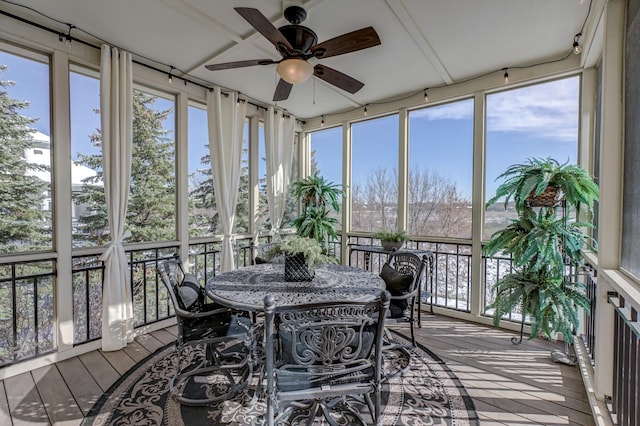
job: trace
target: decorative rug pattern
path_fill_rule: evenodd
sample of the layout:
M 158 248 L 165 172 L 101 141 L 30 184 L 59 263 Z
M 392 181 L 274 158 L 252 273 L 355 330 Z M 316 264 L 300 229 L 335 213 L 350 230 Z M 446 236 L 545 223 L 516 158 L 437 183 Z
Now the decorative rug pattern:
M 94 406 L 83 422 L 82 426 L 113 425 L 162 425 L 173 426 L 209 424 L 218 425 L 264 425 L 265 402 L 261 399 L 253 404 L 245 404 L 253 396 L 253 390 L 247 390 L 234 398 L 221 403 L 204 407 L 181 406 L 169 395 L 169 382 L 176 370 L 177 362 L 174 345 L 170 344 L 150 355 L 134 367 L 109 389 Z M 441 359 L 426 348 L 420 345 L 411 349 L 410 366 L 403 374 L 394 374 L 382 385 L 382 415 L 379 425 L 480 425 L 473 402 L 460 382 Z M 385 352 L 385 369 L 390 372 L 406 367 L 408 360 L 404 352 L 399 350 Z M 397 343 L 410 345 L 410 341 L 396 333 L 394 337 Z M 315 424 L 322 425 L 323 419 L 317 416 Z M 293 419 L 290 425 L 299 424 Z

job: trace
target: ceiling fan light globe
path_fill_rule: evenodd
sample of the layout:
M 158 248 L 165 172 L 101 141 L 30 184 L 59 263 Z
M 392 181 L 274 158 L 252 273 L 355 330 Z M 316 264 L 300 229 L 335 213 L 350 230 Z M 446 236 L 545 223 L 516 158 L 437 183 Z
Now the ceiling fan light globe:
M 277 66 L 276 71 L 282 79 L 291 84 L 299 84 L 305 82 L 313 73 L 314 69 L 312 65 L 305 60 L 297 58 L 292 58 L 281 61 Z

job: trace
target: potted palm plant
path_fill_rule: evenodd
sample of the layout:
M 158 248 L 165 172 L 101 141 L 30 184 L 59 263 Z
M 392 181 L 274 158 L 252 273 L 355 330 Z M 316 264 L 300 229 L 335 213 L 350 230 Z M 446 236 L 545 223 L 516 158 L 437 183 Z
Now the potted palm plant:
M 530 158 L 526 162 L 512 165 L 496 179 L 507 178 L 497 189 L 495 196 L 486 203 L 488 207 L 504 197 L 504 207 L 508 206 L 509 201 L 513 198 L 517 212 L 521 212 L 526 206 L 535 207 L 551 207 L 558 204 L 563 197 L 569 205 L 579 208 L 581 204 L 586 204 L 591 211 L 594 201 L 599 200 L 599 189 L 587 171 L 577 165 L 567 163 L 561 164 L 556 159 L 548 158 Z
M 298 235 L 315 239 L 326 249 L 327 249 L 330 238 L 337 239 L 335 228 L 338 222 L 332 215 L 339 212 L 339 200 L 342 195 L 342 189 L 336 184 L 328 181 L 317 173 L 297 181 L 292 184 L 292 193 L 302 205 L 302 210 L 299 216 L 294 219 L 292 224 L 296 229 Z

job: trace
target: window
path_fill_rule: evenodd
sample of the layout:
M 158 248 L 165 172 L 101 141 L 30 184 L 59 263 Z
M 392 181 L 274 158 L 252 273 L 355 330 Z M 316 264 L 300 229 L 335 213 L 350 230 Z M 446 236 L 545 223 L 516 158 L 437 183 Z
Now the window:
M 128 242 L 139 242 L 172 240 L 176 239 L 176 210 L 175 143 L 174 139 L 175 117 L 175 100 L 134 89 L 133 102 L 134 111 L 133 124 L 133 144 L 131 182 L 126 221 L 126 225 L 130 235 L 127 239 Z
M 298 213 L 296 200 L 293 196 L 289 195 L 287 199 L 287 203 L 282 222 L 282 228 L 291 228 L 291 222 L 296 218 Z M 299 149 L 299 134 L 294 132 L 294 138 L 292 162 L 292 166 L 290 178 L 290 187 L 291 189 L 291 184 L 299 179 L 299 161 L 298 157 Z
M 329 182 L 340 185 L 342 184 L 342 148 L 343 144 L 342 135 L 342 127 L 335 127 L 309 133 L 311 160 L 311 174 L 317 173 L 322 176 Z M 339 221 L 338 227 L 341 227 L 341 212 L 334 217 Z M 296 180 L 296 176 L 292 175 L 292 183 Z M 297 161 L 294 156 L 294 170 Z
M 603 74 L 602 65 L 600 64 L 597 69 L 597 80 L 595 105 L 594 144 L 594 157 L 593 170 L 595 183 L 599 185 L 600 181 L 600 162 L 601 142 L 602 134 L 601 130 L 602 122 L 601 118 L 602 108 L 602 83 Z M 597 243 L 599 236 L 599 201 L 595 200 L 593 208 L 593 222 L 592 236 L 595 242 L 596 243 L 588 243 L 591 247 L 593 249 L 597 251 Z
M 473 99 L 415 110 L 409 113 L 409 158 L 408 201 L 408 231 L 410 235 L 471 238 L 471 203 L 473 156 Z
M 487 95 L 486 164 L 485 193 L 486 199 L 493 197 L 498 186 L 503 181 L 496 178 L 512 164 L 520 163 L 531 157 L 553 158 L 562 163 L 576 164 L 579 102 L 579 77 L 572 77 Z M 489 239 L 494 232 L 507 226 L 510 219 L 516 217 L 512 202 L 505 212 L 503 203 L 498 202 L 492 206 L 485 213 L 484 239 Z
M 265 231 L 271 228 L 270 224 L 266 185 L 267 183 L 266 158 L 265 133 L 264 123 L 260 121 L 258 128 L 258 226 L 260 227 L 259 231 Z
M 245 119 L 243 134 L 243 140 L 241 160 L 241 166 L 235 216 L 234 227 L 233 232 L 237 234 L 245 233 L 249 233 L 249 225 L 251 216 L 249 192 L 250 192 L 249 152 L 249 120 Z
M 374 232 L 378 230 L 396 229 L 398 192 L 397 185 L 398 143 L 399 115 L 388 116 L 352 124 L 352 158 L 351 219 L 352 231 Z
M 640 280 L 640 245 L 638 241 L 640 237 L 640 174 L 638 170 L 638 163 L 640 159 L 640 133 L 637 122 L 640 118 L 640 90 L 638 86 L 638 74 L 640 70 L 640 64 L 637 59 L 640 52 L 640 39 L 638 30 L 640 19 L 640 9 L 637 1 L 630 1 L 627 7 L 628 16 L 626 32 L 625 69 L 625 117 L 623 195 L 622 223 L 621 267 Z
M 69 76 L 70 90 L 71 158 L 72 190 L 72 219 L 73 247 L 80 247 L 102 245 L 109 241 L 108 225 L 106 213 L 106 203 L 103 183 L 102 156 L 100 133 L 100 83 L 97 74 L 75 67 Z
M 202 237 L 215 234 L 219 224 L 216 212 L 214 191 L 210 160 L 210 155 L 208 139 L 207 111 L 205 106 L 189 105 L 188 110 L 188 170 L 189 176 L 188 180 L 189 202 L 189 237 L 194 238 Z
M 23 52 L 16 48 L 5 46 L 14 52 L 0 50 L 0 130 L 2 141 L 0 160 L 0 253 L 11 253 L 40 250 L 49 250 L 53 249 L 52 204 L 52 192 L 51 188 L 52 176 L 52 142 L 50 138 L 50 78 L 49 57 L 31 52 Z M 3 43 L 0 48 L 6 48 Z

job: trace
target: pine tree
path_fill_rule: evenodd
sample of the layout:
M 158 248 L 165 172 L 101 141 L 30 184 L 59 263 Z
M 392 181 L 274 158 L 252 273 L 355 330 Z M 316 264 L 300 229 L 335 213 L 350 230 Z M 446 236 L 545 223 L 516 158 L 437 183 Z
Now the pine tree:
M 43 204 L 47 193 L 50 189 L 50 183 L 30 174 L 39 171 L 46 171 L 48 167 L 27 162 L 25 156 L 26 151 L 36 146 L 32 134 L 35 130 L 31 127 L 37 120 L 20 114 L 20 110 L 28 107 L 30 102 L 13 99 L 8 95 L 7 88 L 16 84 L 12 81 L 0 80 L 0 252 L 13 252 L 51 247 L 51 225 L 49 212 L 44 210 Z M 0 65 L 0 76 L 9 67 Z
M 209 236 L 217 232 L 221 231 L 217 212 L 214 185 L 214 179 L 210 165 L 210 155 L 207 155 L 202 158 L 201 162 L 204 167 L 201 173 L 206 178 L 190 191 L 190 198 L 194 204 L 194 214 L 190 215 L 191 237 L 198 237 Z M 249 213 L 249 180 L 247 156 L 243 155 L 241 167 L 234 225 L 235 233 L 241 233 L 248 232 L 250 216 Z M 245 154 L 247 150 L 243 148 Z
M 167 137 L 168 131 L 162 126 L 172 110 L 159 111 L 153 110 L 153 104 L 158 98 L 135 90 L 133 98 L 134 115 L 133 120 L 133 144 L 131 181 L 126 221 L 128 230 L 131 234 L 127 241 L 133 242 L 170 240 L 175 239 L 175 160 L 173 140 Z M 104 187 L 95 184 L 103 179 L 102 156 L 98 155 L 79 155 L 78 163 L 91 168 L 97 172 L 96 176 L 85 180 L 81 194 L 76 195 L 76 200 L 87 207 L 87 213 L 79 218 L 81 237 L 95 244 L 104 243 L 106 239 L 104 233 L 108 227 Z M 102 146 L 101 136 L 98 132 L 90 136 L 92 143 L 98 147 Z
M 218 215 L 216 207 L 214 184 L 211 168 L 210 155 L 206 155 L 200 160 L 203 167 L 199 172 L 205 179 L 196 183 L 190 191 L 189 197 L 194 207 L 193 211 L 190 215 L 190 237 L 202 237 L 214 234 L 218 228 Z

